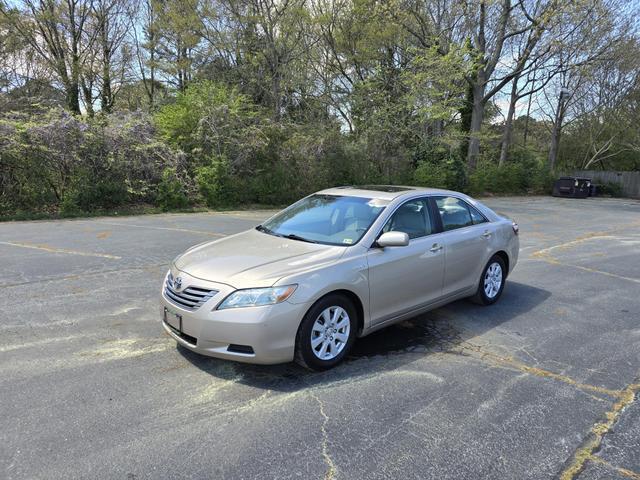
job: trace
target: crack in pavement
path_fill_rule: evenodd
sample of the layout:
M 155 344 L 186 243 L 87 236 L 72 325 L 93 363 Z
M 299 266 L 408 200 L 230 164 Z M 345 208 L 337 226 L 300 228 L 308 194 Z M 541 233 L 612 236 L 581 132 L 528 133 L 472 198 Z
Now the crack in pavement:
M 318 402 L 320 414 L 323 418 L 323 422 L 321 426 L 322 438 L 323 436 L 322 445 L 322 455 L 326 465 L 327 465 L 327 470 L 324 477 L 324 480 L 334 480 L 337 470 L 335 465 L 331 457 L 328 452 L 328 434 L 326 428 L 329 419 L 324 410 L 324 405 L 320 398 L 314 393 L 310 391 L 310 396 Z
M 509 367 L 524 373 L 544 378 L 548 378 L 562 382 L 582 390 L 594 392 L 610 396 L 616 398 L 624 397 L 624 391 L 610 389 L 580 382 L 568 376 L 544 369 L 530 366 L 518 360 L 489 351 L 478 345 L 465 341 L 449 350 L 448 353 L 467 355 L 471 357 L 486 361 L 491 364 L 503 367 Z

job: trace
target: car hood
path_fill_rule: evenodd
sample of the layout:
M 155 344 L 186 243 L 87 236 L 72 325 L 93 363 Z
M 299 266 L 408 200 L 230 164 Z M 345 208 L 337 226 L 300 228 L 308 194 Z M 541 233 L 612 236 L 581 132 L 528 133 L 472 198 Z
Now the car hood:
M 347 247 L 316 244 L 269 235 L 254 229 L 218 240 L 198 245 L 188 250 L 174 261 L 175 268 L 199 279 L 230 285 L 235 288 L 270 286 L 282 277 L 335 262 L 343 255 Z

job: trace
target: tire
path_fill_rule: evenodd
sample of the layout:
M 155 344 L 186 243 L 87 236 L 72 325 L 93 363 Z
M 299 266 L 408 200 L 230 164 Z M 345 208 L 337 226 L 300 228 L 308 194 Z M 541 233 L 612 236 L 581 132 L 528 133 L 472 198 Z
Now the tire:
M 341 362 L 350 350 L 356 337 L 357 329 L 357 311 L 351 300 L 341 294 L 329 294 L 316 302 L 305 315 L 301 323 L 296 336 L 295 361 L 302 366 L 310 370 L 319 371 L 330 369 Z
M 482 305 L 490 305 L 496 303 L 502 294 L 503 291 L 507 273 L 504 260 L 498 255 L 493 255 L 484 268 L 478 284 L 478 288 L 475 294 L 471 299 L 474 303 Z M 497 272 L 499 272 L 499 286 L 496 284 L 498 277 Z

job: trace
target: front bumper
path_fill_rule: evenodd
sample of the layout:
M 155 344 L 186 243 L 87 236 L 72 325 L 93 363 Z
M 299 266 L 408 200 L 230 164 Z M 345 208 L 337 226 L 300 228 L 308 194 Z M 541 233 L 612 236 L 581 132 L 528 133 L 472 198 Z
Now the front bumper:
M 275 305 L 218 310 L 213 309 L 234 289 L 226 285 L 197 280 L 198 287 L 204 285 L 220 292 L 195 310 L 184 309 L 169 300 L 163 292 L 161 296 L 161 316 L 164 330 L 182 346 L 199 354 L 250 363 L 273 364 L 292 361 L 294 357 L 295 341 L 298 327 L 308 308 L 307 304 L 292 304 L 286 301 Z M 252 347 L 253 354 L 235 350 L 233 346 Z M 175 321 L 175 314 L 180 316 L 181 322 Z

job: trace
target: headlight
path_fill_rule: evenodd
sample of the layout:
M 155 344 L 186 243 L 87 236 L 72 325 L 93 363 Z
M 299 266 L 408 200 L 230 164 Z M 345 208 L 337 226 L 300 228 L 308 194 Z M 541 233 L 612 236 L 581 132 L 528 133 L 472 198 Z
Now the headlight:
M 216 308 L 219 310 L 233 308 L 270 305 L 283 302 L 291 296 L 297 287 L 297 285 L 288 285 L 276 287 L 245 289 L 235 291 L 225 298 L 221 304 Z

